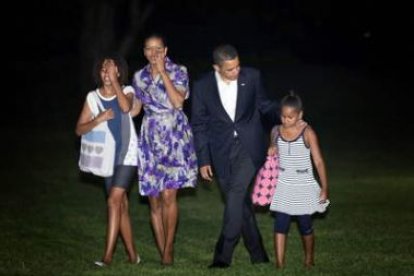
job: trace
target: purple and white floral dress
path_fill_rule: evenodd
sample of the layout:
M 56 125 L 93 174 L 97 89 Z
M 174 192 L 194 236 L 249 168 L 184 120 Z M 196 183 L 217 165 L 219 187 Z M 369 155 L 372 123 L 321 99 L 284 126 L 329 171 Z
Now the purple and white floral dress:
M 145 113 L 143 119 L 141 127 L 140 136 L 138 140 L 138 173 L 139 191 L 141 195 L 157 197 L 162 190 L 167 189 L 176 189 L 188 187 L 194 187 L 196 184 L 198 171 L 197 162 L 193 141 L 193 135 L 187 117 L 181 109 L 177 109 L 173 107 L 168 97 L 163 81 L 159 75 L 154 80 L 151 75 L 150 66 L 149 64 L 142 69 L 134 74 L 133 83 L 135 90 L 136 97 L 142 102 Z M 166 58 L 166 63 L 165 68 L 174 86 L 181 91 L 185 91 L 187 100 L 189 94 L 189 81 L 186 67 L 172 63 L 170 59 Z

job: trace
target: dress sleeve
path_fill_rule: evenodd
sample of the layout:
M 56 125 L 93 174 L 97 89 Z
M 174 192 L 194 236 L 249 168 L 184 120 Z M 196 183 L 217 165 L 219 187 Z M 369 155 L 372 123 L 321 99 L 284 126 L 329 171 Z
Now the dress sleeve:
M 93 115 L 93 117 L 96 117 L 99 113 L 99 109 L 97 107 L 96 101 L 94 93 L 94 91 L 91 91 L 87 94 L 86 101 Z
M 135 93 L 135 92 L 134 88 L 130 85 L 126 85 L 128 86 L 124 86 L 123 89 L 123 93 L 126 95 L 130 93 Z
M 139 82 L 140 84 L 140 72 L 136 72 L 134 76 L 132 82 L 132 87 L 136 97 L 137 98 L 140 100 L 142 100 L 144 91 L 140 88 Z
M 189 79 L 187 69 L 185 66 L 179 65 L 181 66 L 177 66 L 177 69 L 176 69 L 172 78 L 172 81 L 175 87 L 181 92 L 185 93 L 185 99 L 188 99 L 190 93 L 189 92 Z

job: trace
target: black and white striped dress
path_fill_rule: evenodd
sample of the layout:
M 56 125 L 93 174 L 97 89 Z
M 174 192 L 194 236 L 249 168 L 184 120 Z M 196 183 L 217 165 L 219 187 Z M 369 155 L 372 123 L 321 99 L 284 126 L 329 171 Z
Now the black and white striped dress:
M 305 128 L 297 138 L 291 141 L 284 140 L 279 133 L 275 139 L 277 144 L 279 156 L 279 172 L 278 181 L 269 210 L 285 213 L 291 215 L 301 215 L 312 214 L 316 212 L 324 212 L 328 204 L 319 204 L 319 198 L 321 189 L 313 174 L 313 169 L 311 161 L 310 149 L 305 145 L 304 136 Z

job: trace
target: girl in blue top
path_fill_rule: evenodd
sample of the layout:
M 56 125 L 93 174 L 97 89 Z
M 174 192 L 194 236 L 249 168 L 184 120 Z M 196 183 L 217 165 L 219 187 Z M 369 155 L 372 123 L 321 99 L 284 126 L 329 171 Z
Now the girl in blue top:
M 140 258 L 136 251 L 133 239 L 131 224 L 128 209 L 128 204 L 127 191 L 136 171 L 137 161 L 136 151 L 137 149 L 137 137 L 134 125 L 131 117 L 137 115 L 140 109 L 139 104 L 134 105 L 134 89 L 130 86 L 123 86 L 127 78 L 127 63 L 120 57 L 116 55 L 112 56 L 107 56 L 97 61 L 94 72 L 95 79 L 98 88 L 94 91 L 89 92 L 77 123 L 76 130 L 77 135 L 82 135 L 90 131 L 96 126 L 107 120 L 108 126 L 115 141 L 115 165 L 113 175 L 105 178 L 105 183 L 107 195 L 107 201 L 108 219 L 106 245 L 104 255 L 102 259 L 95 262 L 95 265 L 102 267 L 110 264 L 112 260 L 118 235 L 122 238 L 131 263 L 140 263 Z M 106 111 L 100 112 L 97 108 L 97 101 L 101 102 Z

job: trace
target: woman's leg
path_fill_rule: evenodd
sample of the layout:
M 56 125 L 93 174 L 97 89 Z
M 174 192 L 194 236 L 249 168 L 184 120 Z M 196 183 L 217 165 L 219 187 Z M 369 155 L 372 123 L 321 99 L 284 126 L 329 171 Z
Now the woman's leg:
M 120 233 L 127 253 L 129 257 L 130 262 L 132 263 L 136 263 L 138 258 L 133 238 L 132 229 L 129 213 L 129 205 L 128 200 L 127 193 L 124 193 L 122 199 L 121 210 L 120 229 Z
M 178 206 L 176 198 L 177 193 L 177 189 L 167 189 L 162 192 L 163 206 L 163 213 L 162 211 L 164 229 L 165 233 L 165 246 L 162 261 L 163 264 L 168 265 L 172 264 L 174 260 L 174 241 L 177 223 L 178 217 Z
M 109 195 L 107 199 L 107 213 L 108 218 L 107 225 L 107 233 L 106 246 L 103 261 L 106 264 L 110 264 L 112 260 L 114 250 L 118 235 L 120 225 L 121 213 L 121 207 L 123 195 L 125 194 L 125 189 L 117 187 L 113 187 L 110 191 Z
M 161 257 L 161 259 L 164 253 L 165 243 L 165 234 L 163 225 L 162 214 L 162 198 L 161 196 L 157 197 L 153 197 L 149 196 L 149 200 L 151 213 L 151 222 L 155 237 L 159 253 Z

